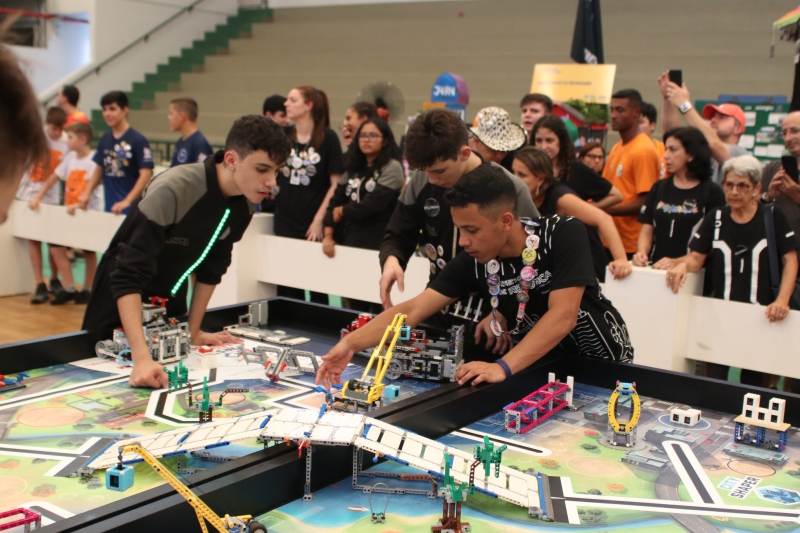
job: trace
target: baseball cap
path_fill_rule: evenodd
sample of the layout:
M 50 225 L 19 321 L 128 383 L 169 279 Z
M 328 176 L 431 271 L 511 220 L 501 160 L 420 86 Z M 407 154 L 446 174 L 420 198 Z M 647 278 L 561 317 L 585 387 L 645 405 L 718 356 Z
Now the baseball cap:
M 702 115 L 706 120 L 710 120 L 713 116 L 715 112 L 728 116 L 731 116 L 737 120 L 742 127 L 746 126 L 746 118 L 744 113 L 740 106 L 730 103 L 724 103 L 719 105 L 707 104 L 702 111 Z

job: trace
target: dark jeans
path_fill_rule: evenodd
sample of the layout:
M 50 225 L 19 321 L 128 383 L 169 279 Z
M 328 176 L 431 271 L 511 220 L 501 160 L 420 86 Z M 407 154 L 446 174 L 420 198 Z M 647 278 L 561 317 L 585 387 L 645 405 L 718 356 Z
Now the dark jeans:
M 277 286 L 278 296 L 296 299 L 298 300 L 305 301 L 305 290 L 291 287 L 281 286 Z M 310 291 L 310 302 L 328 305 L 328 294 Z
M 763 381 L 764 373 L 745 369 L 742 368 L 740 382 L 745 385 L 761 387 L 764 386 Z M 729 368 L 729 366 L 712 363 L 707 363 L 707 369 L 706 373 L 707 377 L 711 377 L 716 379 L 727 380 Z

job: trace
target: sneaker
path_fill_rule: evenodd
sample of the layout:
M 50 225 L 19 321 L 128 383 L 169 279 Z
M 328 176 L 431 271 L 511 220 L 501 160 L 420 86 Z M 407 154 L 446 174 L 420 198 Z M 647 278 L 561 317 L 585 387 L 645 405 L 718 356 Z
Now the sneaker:
M 75 304 L 87 304 L 89 300 L 91 294 L 89 290 L 85 290 L 78 291 L 74 299 Z
M 62 290 L 57 292 L 54 299 L 50 301 L 50 305 L 62 305 L 70 301 L 74 301 L 78 293 L 77 291 L 70 291 Z
M 30 300 L 31 304 L 41 304 L 45 302 L 49 299 L 48 291 L 46 285 L 43 283 L 38 284 L 34 293 Z
M 59 279 L 55 278 L 57 279 L 51 279 L 49 285 L 49 290 L 50 294 L 55 295 L 59 292 L 64 290 L 64 289 Z

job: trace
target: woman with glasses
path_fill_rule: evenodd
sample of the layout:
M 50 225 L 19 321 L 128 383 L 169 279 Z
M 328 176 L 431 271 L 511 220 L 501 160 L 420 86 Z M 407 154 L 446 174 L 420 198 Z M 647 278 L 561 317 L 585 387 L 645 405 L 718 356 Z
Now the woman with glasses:
M 329 257 L 335 257 L 335 244 L 378 250 L 386 227 L 393 212 L 404 181 L 404 174 L 400 159 L 401 155 L 389 125 L 378 117 L 371 117 L 364 121 L 357 130 L 345 158 L 345 172 L 340 179 L 328 207 L 324 221 L 323 251 Z
M 578 155 L 578 160 L 599 174 L 601 174 L 604 168 L 606 155 L 605 150 L 600 142 L 589 142 L 580 148 Z
M 728 206 L 709 211 L 689 244 L 690 252 L 682 262 L 667 271 L 667 285 L 675 292 L 684 284 L 687 273 L 700 271 L 707 257 L 713 257 L 711 297 L 766 306 L 765 315 L 770 322 L 781 321 L 788 316 L 790 299 L 794 289 L 798 271 L 797 245 L 794 236 L 781 210 L 772 210 L 778 254 L 780 258 L 781 283 L 777 298 L 772 293 L 767 235 L 763 205 L 759 202 L 761 173 L 761 164 L 754 156 L 744 155 L 729 160 L 724 164 L 722 185 Z M 742 369 L 741 383 L 762 387 L 762 373 Z M 726 380 L 728 366 L 708 363 L 708 376 Z
M 725 206 L 725 197 L 721 188 L 711 180 L 712 170 L 710 146 L 701 131 L 691 127 L 679 127 L 668 131 L 664 136 L 666 149 L 664 161 L 670 177 L 655 183 L 649 193 L 638 219 L 643 224 L 638 238 L 637 251 L 633 258 L 634 265 L 641 266 L 652 264 L 653 268 L 667 270 L 687 255 L 689 241 L 708 211 Z

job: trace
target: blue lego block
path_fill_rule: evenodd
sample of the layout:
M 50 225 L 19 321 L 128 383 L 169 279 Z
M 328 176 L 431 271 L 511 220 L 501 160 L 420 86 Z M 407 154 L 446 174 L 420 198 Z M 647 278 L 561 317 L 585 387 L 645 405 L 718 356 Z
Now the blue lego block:
M 343 384 L 332 384 L 332 388 L 335 389 L 341 389 L 343 388 Z
M 395 385 L 389 385 L 384 388 L 383 394 L 384 398 L 389 399 L 395 399 L 399 398 L 400 394 L 400 387 Z
M 407 326 L 402 326 L 401 328 L 401 332 L 399 338 L 401 340 L 407 341 L 410 340 L 411 332 L 411 328 Z
M 134 485 L 134 467 L 127 465 L 126 466 L 109 468 L 106 472 L 106 488 L 108 489 L 122 492 Z

